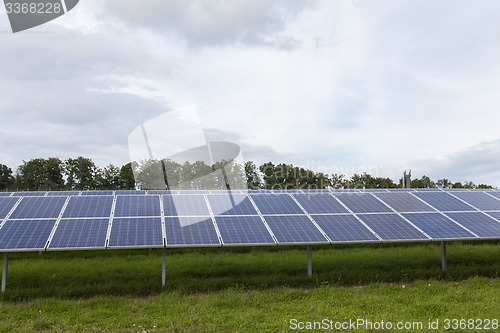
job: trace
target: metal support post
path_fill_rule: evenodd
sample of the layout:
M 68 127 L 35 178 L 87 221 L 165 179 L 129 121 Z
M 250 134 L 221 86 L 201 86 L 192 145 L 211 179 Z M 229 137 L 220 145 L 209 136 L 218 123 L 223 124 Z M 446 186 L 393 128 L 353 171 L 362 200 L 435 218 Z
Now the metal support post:
M 309 245 L 307 245 L 307 267 L 308 277 L 312 277 L 312 253 L 311 246 Z
M 1 285 L 1 293 L 5 293 L 6 287 L 7 278 L 8 262 L 8 253 L 4 253 L 3 260 L 2 280 Z
M 442 261 L 442 270 L 445 271 L 446 271 L 447 267 L 446 252 L 446 244 L 443 240 L 441 243 Z
M 166 249 L 163 249 L 162 258 L 162 288 L 165 288 L 166 282 Z

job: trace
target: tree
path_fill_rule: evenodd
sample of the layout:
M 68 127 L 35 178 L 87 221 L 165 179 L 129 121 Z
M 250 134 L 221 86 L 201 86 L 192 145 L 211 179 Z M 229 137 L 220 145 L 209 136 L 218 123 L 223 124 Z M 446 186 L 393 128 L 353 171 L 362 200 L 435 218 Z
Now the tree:
M 424 175 L 421 179 L 415 179 L 411 181 L 411 187 L 414 188 L 435 188 L 435 184 L 429 177 Z
M 132 163 L 127 163 L 121 167 L 119 176 L 120 182 L 120 189 L 128 190 L 132 190 L 135 189 L 135 180 L 133 171 L 132 167 Z
M 105 190 L 119 190 L 122 186 L 120 175 L 120 169 L 112 164 L 110 164 L 101 170 L 99 170 L 96 178 L 97 188 Z
M 97 188 L 97 178 L 99 169 L 91 159 L 79 156 L 79 157 L 75 159 L 69 158 L 64 163 L 64 171 L 67 178 L 67 185 L 68 189 L 88 190 L 92 190 Z
M 0 190 L 3 190 L 8 188 L 14 181 L 12 170 L 8 166 L 1 164 L 0 165 Z
M 439 179 L 436 183 L 436 184 L 439 188 L 443 188 L 447 189 L 452 187 L 453 185 L 451 181 L 449 179 L 443 178 L 444 179 Z
M 247 185 L 248 189 L 252 189 L 255 190 L 261 188 L 262 188 L 262 180 L 256 166 L 253 161 L 249 161 L 244 164 L 244 167 L 247 180 Z

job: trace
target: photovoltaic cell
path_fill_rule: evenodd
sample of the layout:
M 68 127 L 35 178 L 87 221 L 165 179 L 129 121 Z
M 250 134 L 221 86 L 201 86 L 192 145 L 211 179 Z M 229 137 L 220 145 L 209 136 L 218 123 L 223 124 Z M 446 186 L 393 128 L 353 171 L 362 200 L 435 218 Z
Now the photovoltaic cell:
M 7 197 L 11 195 L 13 193 L 9 192 L 0 192 L 0 197 Z
M 36 197 L 40 196 L 44 196 L 46 192 L 38 191 L 40 192 L 13 192 L 13 196 L 17 196 L 18 197 L 23 196 L 30 197 L 34 196 Z
M 455 198 L 446 192 L 438 191 L 431 192 L 430 190 L 425 192 L 415 192 L 414 194 L 440 211 L 475 211 L 475 209 Z
M 113 196 L 78 196 L 76 197 L 71 197 L 71 198 L 63 214 L 63 218 L 88 217 L 110 217 L 113 201 Z
M 109 240 L 108 247 L 163 247 L 163 240 L 161 222 L 161 218 L 157 217 L 157 218 L 151 217 L 153 218 L 117 218 L 113 219 L 111 231 Z
M 378 241 L 377 237 L 352 215 L 311 215 L 316 222 L 333 242 L 349 242 L 372 241 Z
M 214 215 L 256 215 L 258 214 L 255 208 L 246 195 L 240 194 L 233 194 L 231 195 L 227 194 L 225 195 L 209 195 L 208 199 Z
M 81 195 L 113 195 L 114 193 L 114 191 L 109 191 L 105 190 L 107 191 L 83 191 L 82 190 Z
M 104 248 L 106 244 L 106 238 L 109 221 L 109 219 L 69 219 L 60 221 L 51 241 L 48 248 L 52 249 L 81 248 Z
M 144 190 L 118 190 L 120 191 L 115 191 L 115 195 L 118 196 L 126 195 L 130 196 L 131 195 L 146 195 L 146 191 Z
M 78 196 L 80 192 L 78 191 L 49 191 L 48 193 L 47 191 L 47 196 Z
M 207 204 L 203 195 L 194 194 L 192 195 L 164 195 L 163 198 L 164 208 L 164 212 L 165 216 L 202 216 L 210 214 L 208 208 Z
M 469 192 L 461 191 L 459 192 L 453 192 L 452 194 L 457 197 L 463 200 L 472 205 L 480 210 L 500 210 L 500 200 L 496 199 L 493 197 L 483 192 Z
M 265 217 L 265 219 L 279 243 L 328 243 L 328 241 L 310 220 L 306 215 L 298 216 L 274 216 L 270 215 Z
M 480 212 L 468 212 L 466 213 L 447 213 L 446 215 L 450 217 L 457 222 L 481 237 L 500 237 L 500 222 L 496 221 L 484 214 Z
M 34 250 L 44 250 L 46 243 L 55 224 L 56 220 L 55 219 L 47 220 L 8 220 L 0 230 L 0 249 L 5 250 L 21 250 L 25 249 Z
M 404 216 L 427 234 L 434 239 L 444 239 L 467 238 L 475 238 L 475 236 L 470 233 L 439 213 L 408 213 L 402 215 Z
M 67 198 L 65 197 L 24 197 L 14 211 L 10 218 L 13 219 L 52 218 L 56 218 L 58 217 Z
M 365 213 L 388 212 L 392 212 L 390 208 L 389 208 L 369 193 L 354 193 L 335 193 L 335 196 L 341 201 L 350 209 L 355 213 Z
M 334 197 L 329 194 L 323 193 L 317 194 L 294 194 L 295 199 L 300 203 L 309 214 L 335 213 L 348 213 L 348 210 L 343 207 Z
M 166 239 L 167 246 L 201 246 L 220 245 L 219 239 L 212 221 L 210 217 L 165 217 Z
M 0 200 L 0 220 L 4 219 L 19 199 L 18 197 L 1 197 Z
M 366 214 L 357 216 L 366 224 L 378 235 L 384 240 L 424 240 L 428 239 L 427 237 L 406 221 L 397 214 Z
M 407 192 L 389 192 L 387 193 L 376 193 L 375 195 L 386 203 L 394 209 L 399 212 L 415 212 L 436 211 L 428 205 L 413 196 Z
M 150 196 L 117 196 L 114 217 L 148 217 L 161 216 L 160 201 L 159 196 L 152 195 Z
M 173 194 L 177 194 L 178 192 L 179 191 L 163 190 L 148 190 L 147 193 L 149 195 L 163 195 L 168 194 L 166 195 Z
M 259 216 L 221 216 L 216 218 L 216 221 L 224 244 L 276 244 L 265 226 Z
M 259 209 L 262 214 L 303 214 L 303 212 L 293 199 L 287 194 L 250 194 L 253 200 Z

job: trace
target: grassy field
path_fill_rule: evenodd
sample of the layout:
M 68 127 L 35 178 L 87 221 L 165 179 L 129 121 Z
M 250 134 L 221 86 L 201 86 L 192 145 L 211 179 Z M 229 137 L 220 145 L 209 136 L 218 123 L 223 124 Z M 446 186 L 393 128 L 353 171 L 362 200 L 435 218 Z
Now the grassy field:
M 445 319 L 500 319 L 500 248 L 498 242 L 448 243 L 448 270 L 442 273 L 439 243 L 415 244 L 347 246 L 319 246 L 313 248 L 313 278 L 307 278 L 305 247 L 206 249 L 177 249 L 167 251 L 167 285 L 164 291 L 161 287 L 161 250 L 59 252 L 10 254 L 7 293 L 0 298 L 0 332 L 58 331 L 65 332 L 168 332 L 219 332 L 290 331 L 309 322 L 321 322 L 324 329 L 344 323 L 364 323 L 355 329 L 347 327 L 346 331 L 389 331 L 375 328 L 383 321 L 395 325 L 399 322 L 417 326 L 398 332 L 445 331 Z M 470 332 L 481 323 L 477 321 L 462 329 L 450 330 L 454 332 Z M 428 330 L 429 320 L 438 324 L 438 330 Z M 488 327 L 492 330 L 476 330 L 500 332 L 491 322 Z M 480 324 L 486 329 L 487 320 Z

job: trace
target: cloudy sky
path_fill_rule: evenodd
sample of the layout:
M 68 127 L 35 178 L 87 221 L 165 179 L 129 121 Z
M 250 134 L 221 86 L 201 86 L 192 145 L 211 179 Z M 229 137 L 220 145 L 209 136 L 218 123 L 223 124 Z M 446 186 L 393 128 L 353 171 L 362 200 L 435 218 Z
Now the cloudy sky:
M 186 107 L 195 108 L 207 141 L 228 141 L 240 145 L 244 160 L 286 162 L 325 171 L 346 174 L 365 171 L 375 175 L 398 179 L 404 169 L 411 169 L 414 177 L 448 178 L 454 181 L 468 180 L 500 186 L 500 3 L 496 1 L 402 1 L 230 0 L 82 0 L 73 10 L 52 22 L 24 32 L 12 34 L 4 7 L 0 12 L 0 162 L 15 169 L 22 161 L 38 157 L 90 157 L 100 166 L 129 163 L 129 137 L 141 124 Z M 164 130 L 175 134 L 180 129 L 165 123 Z

